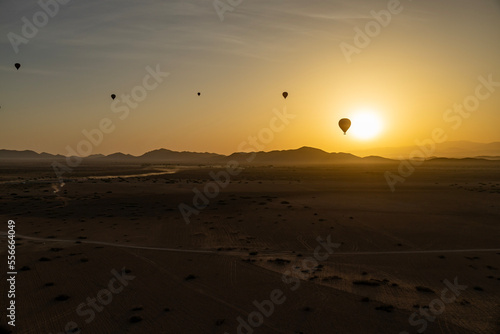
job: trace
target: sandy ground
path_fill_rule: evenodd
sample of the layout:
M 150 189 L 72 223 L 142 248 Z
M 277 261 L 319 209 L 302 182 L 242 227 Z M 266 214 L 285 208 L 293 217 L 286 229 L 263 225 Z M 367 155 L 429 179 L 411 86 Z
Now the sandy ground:
M 186 224 L 178 208 L 179 204 L 193 205 L 194 188 L 203 193 L 211 169 L 181 170 L 177 173 L 142 177 L 125 177 L 138 173 L 155 171 L 154 167 L 126 166 L 80 166 L 63 187 L 49 179 L 54 177 L 46 166 L 0 166 L 0 201 L 1 308 L 6 309 L 7 220 L 16 221 L 16 326 L 13 333 L 250 333 L 457 333 L 500 333 L 500 164 L 440 164 L 429 162 L 422 166 L 392 193 L 384 180 L 384 171 L 397 171 L 397 165 L 373 165 L 318 167 L 247 168 L 238 175 Z M 122 175 L 118 178 L 89 179 L 85 176 Z M 2 316 L 1 324 L 8 329 L 6 318 Z

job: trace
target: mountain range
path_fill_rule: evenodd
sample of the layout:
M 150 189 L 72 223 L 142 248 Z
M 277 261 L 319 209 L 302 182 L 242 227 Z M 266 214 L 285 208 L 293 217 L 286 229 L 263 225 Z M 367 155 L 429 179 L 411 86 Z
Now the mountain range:
M 83 158 L 87 162 L 113 162 L 136 163 L 150 163 L 189 164 L 224 164 L 230 161 L 236 161 L 241 164 L 257 164 L 261 165 L 282 164 L 324 164 L 340 162 L 385 161 L 386 159 L 378 157 L 369 157 L 363 158 L 347 153 L 328 153 L 319 149 L 307 147 L 303 147 L 298 149 L 264 152 L 242 152 L 234 153 L 228 156 L 214 153 L 182 152 L 174 151 L 166 149 L 159 149 L 151 151 L 139 156 L 128 155 L 120 152 L 108 155 L 96 154 Z M 29 150 L 24 151 L 6 150 L 0 150 L 0 160 L 4 161 L 11 160 L 61 160 L 67 158 L 62 155 L 54 155 L 47 153 L 39 153 Z
M 392 160 L 386 157 L 374 156 L 361 157 L 348 153 L 329 153 L 316 148 L 303 147 L 298 149 L 278 150 L 267 152 L 237 152 L 230 155 L 224 155 L 212 153 L 189 152 L 185 151 L 181 152 L 164 149 L 153 150 L 139 156 L 130 155 L 119 152 L 107 155 L 95 154 L 84 158 L 85 162 L 105 162 L 148 163 L 189 164 L 224 164 L 229 161 L 234 160 L 241 164 L 278 165 L 323 164 L 369 162 L 387 162 Z M 442 143 L 447 145 L 443 149 L 434 151 L 433 158 L 472 158 L 486 160 L 500 160 L 500 142 L 487 144 L 482 144 L 467 142 Z M 0 154 L 0 161 L 15 160 L 61 160 L 66 158 L 65 156 L 46 153 L 39 153 L 29 150 L 21 151 L 1 149 Z M 397 159 L 407 158 L 410 152 L 418 147 L 388 148 L 384 150 L 393 152 L 387 156 Z M 447 152 L 447 154 L 439 154 L 439 152 Z
M 478 143 L 467 141 L 449 141 L 439 144 L 435 144 L 433 148 L 431 143 L 426 143 L 427 149 L 433 149 L 431 156 L 434 156 L 448 158 L 481 158 L 495 160 L 500 160 L 500 142 L 484 143 Z M 377 155 L 392 159 L 396 159 L 407 158 L 412 151 L 419 148 L 416 142 L 414 146 L 392 147 L 373 148 L 365 150 L 356 150 L 351 153 L 361 156 L 377 154 Z

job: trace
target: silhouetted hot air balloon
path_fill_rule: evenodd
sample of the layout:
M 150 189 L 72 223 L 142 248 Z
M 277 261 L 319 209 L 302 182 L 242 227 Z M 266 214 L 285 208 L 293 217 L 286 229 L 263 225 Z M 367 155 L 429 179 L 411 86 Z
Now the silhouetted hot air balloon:
M 115 94 L 111 94 L 111 98 L 114 100 L 116 97 L 116 95 Z
M 19 63 L 15 63 L 15 66 L 17 70 L 21 67 L 21 64 Z
M 199 96 L 202 94 L 199 92 L 196 94 Z
M 346 134 L 351 125 L 351 121 L 349 119 L 345 118 L 344 118 L 339 121 L 339 126 L 342 130 L 344 133 L 345 136 Z
M 288 94 L 287 92 L 283 92 L 282 94 L 285 99 L 287 98 Z

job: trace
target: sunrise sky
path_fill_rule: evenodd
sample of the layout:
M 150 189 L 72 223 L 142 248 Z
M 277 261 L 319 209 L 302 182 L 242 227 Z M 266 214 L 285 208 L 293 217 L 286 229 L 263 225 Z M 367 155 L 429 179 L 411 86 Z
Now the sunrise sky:
M 137 155 L 158 148 L 194 151 L 206 151 L 227 154 L 238 150 L 239 144 L 268 126 L 277 109 L 297 116 L 271 141 L 263 145 L 265 151 L 312 146 L 331 152 L 347 152 L 378 147 L 412 145 L 416 139 L 428 138 L 435 127 L 444 128 L 449 139 L 482 142 L 500 141 L 500 86 L 454 129 L 455 122 L 445 122 L 443 116 L 447 110 L 475 93 L 481 76 L 500 82 L 500 2 L 495 0 L 457 0 L 419 1 L 401 0 L 398 14 L 391 14 L 391 21 L 372 37 L 369 45 L 358 50 L 348 63 L 340 45 L 346 43 L 354 46 L 355 29 L 374 21 L 371 11 L 388 10 L 388 1 L 368 0 L 307 1 L 291 0 L 244 0 L 220 19 L 212 0 L 100 0 L 72 1 L 59 5 L 59 11 L 25 44 L 19 44 L 17 54 L 9 40 L 15 34 L 22 36 L 23 16 L 33 23 L 33 16 L 42 9 L 36 1 L 1 0 L 0 8 L 0 148 L 66 154 L 66 146 L 75 147 L 84 137 L 81 131 L 97 128 L 103 118 L 109 118 L 115 127 L 92 152 L 108 154 L 118 151 Z M 123 112 L 113 113 L 111 94 L 116 93 L 115 107 L 123 106 L 122 94 L 130 94 L 134 87 L 143 85 L 148 66 L 154 69 L 158 65 L 161 71 L 171 73 L 122 120 Z M 354 126 L 364 121 L 381 128 L 369 139 Z M 358 120 L 345 137 L 336 123 L 343 117 Z M 284 90 L 290 94 L 285 101 L 281 95 Z M 19 71 L 13 67 L 16 62 L 22 63 Z M 484 95 L 489 91 L 485 88 L 479 91 Z

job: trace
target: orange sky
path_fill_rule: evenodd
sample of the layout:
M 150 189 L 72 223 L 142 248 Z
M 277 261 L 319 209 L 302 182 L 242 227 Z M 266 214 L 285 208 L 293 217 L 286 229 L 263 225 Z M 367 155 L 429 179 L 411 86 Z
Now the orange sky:
M 246 1 L 219 16 L 212 1 L 105 1 L 70 2 L 59 6 L 58 12 L 27 42 L 13 47 L 12 35 L 23 36 L 23 16 L 33 21 L 33 15 L 42 10 L 34 0 L 30 5 L 11 0 L 0 3 L 2 38 L 0 56 L 0 148 L 67 154 L 67 147 L 74 149 L 86 138 L 81 131 L 98 129 L 103 119 L 109 119 L 111 129 L 92 145 L 91 152 L 108 154 L 118 151 L 137 155 L 156 148 L 232 154 L 251 136 L 268 135 L 255 146 L 266 151 L 311 146 L 334 152 L 347 152 L 387 146 L 412 146 L 416 140 L 430 137 L 434 128 L 443 128 L 449 140 L 484 142 L 500 141 L 500 86 L 478 88 L 481 77 L 500 83 L 500 35 L 500 7 L 497 1 L 444 0 L 437 2 L 401 1 L 399 5 L 388 5 L 387 1 L 266 1 Z M 336 123 L 343 117 L 355 118 L 362 111 L 378 119 L 382 128 L 377 136 L 363 140 L 354 132 L 344 136 Z M 282 129 L 276 122 L 270 139 L 268 130 L 276 111 L 283 112 L 294 116 Z M 368 46 L 355 42 L 357 31 L 365 31 L 372 28 Z M 372 12 L 391 13 L 390 20 L 378 24 Z M 468 102 L 472 111 L 459 113 L 446 110 Z M 149 73 L 157 68 L 169 74 L 155 80 Z M 344 45 L 349 45 L 358 50 L 346 57 Z M 126 95 L 134 95 L 138 100 L 127 106 Z M 481 97 L 478 107 L 472 105 L 478 89 Z M 19 72 L 12 65 L 17 62 L 23 64 Z M 110 96 L 113 92 L 117 95 L 114 107 Z M 290 93 L 285 101 L 281 95 L 284 90 Z

